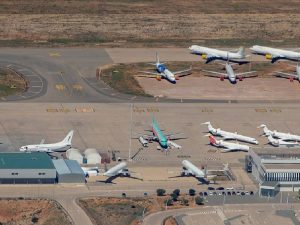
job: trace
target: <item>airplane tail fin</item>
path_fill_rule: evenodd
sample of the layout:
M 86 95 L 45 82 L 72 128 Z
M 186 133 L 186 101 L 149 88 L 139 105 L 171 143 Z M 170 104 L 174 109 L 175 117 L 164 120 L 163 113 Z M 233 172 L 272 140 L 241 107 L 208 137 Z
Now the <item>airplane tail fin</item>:
M 71 143 L 74 131 L 72 129 L 63 140 L 62 142 L 66 144 L 71 145 Z
M 237 53 L 242 57 L 245 57 L 245 48 L 244 47 L 240 47 Z
M 216 144 L 216 140 L 214 136 L 210 135 L 208 136 L 209 138 L 209 140 L 212 145 Z

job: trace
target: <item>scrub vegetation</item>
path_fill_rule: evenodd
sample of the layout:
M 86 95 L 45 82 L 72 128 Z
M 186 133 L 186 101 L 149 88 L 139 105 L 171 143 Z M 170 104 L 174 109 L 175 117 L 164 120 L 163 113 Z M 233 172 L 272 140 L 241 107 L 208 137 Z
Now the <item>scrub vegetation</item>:
M 17 74 L 13 71 L 5 68 L 0 68 L 0 97 L 3 97 L 12 95 L 19 94 L 25 91 L 26 89 L 26 81 L 21 76 Z

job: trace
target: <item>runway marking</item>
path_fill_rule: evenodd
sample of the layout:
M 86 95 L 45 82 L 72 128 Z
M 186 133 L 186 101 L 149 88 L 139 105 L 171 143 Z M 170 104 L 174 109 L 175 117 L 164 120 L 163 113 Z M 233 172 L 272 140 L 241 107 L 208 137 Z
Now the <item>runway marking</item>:
M 202 109 L 202 112 L 208 113 L 212 113 L 213 111 L 214 110 L 209 108 L 206 108 Z
M 55 86 L 57 90 L 62 91 L 64 91 L 66 89 L 65 85 L 61 84 L 56 84 Z
M 60 57 L 61 56 L 60 53 L 56 52 L 49 52 L 49 56 L 52 57 Z
M 30 86 L 34 88 L 39 88 L 43 86 Z
M 58 109 L 50 108 L 46 109 L 47 112 L 58 112 Z
M 90 108 L 92 107 L 88 108 L 75 108 L 76 113 L 77 112 L 88 113 L 95 112 L 94 108 Z
M 79 84 L 74 84 L 72 85 L 73 89 L 74 89 L 78 91 L 82 91 L 83 89 L 83 87 Z
M 271 108 L 270 111 L 271 112 L 279 113 L 282 112 L 280 108 Z
M 216 211 L 199 211 L 201 212 L 189 213 L 188 214 L 189 216 L 193 215 L 197 215 L 202 214 L 202 215 L 207 214 L 215 214 L 218 212 Z
M 267 112 L 267 109 L 265 108 L 255 108 L 255 111 L 258 112 L 263 112 L 263 113 Z

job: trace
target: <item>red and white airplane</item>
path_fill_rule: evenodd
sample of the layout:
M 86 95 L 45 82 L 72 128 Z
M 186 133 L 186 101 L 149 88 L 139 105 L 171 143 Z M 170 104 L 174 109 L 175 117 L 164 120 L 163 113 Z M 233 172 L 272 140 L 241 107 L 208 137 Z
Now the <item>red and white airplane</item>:
M 214 136 L 210 135 L 205 135 L 209 137 L 210 144 L 216 147 L 225 148 L 221 151 L 224 152 L 239 151 L 243 151 L 248 152 L 250 148 L 248 145 L 245 145 L 237 143 L 228 142 L 221 140 L 217 140 Z

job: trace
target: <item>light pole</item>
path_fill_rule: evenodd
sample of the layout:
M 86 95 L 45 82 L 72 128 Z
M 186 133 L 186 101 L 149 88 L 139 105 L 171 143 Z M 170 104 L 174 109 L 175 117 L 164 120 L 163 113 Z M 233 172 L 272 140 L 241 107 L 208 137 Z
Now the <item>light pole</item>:
M 130 108 L 130 130 L 129 145 L 128 161 L 132 161 L 131 156 L 132 139 L 132 127 L 133 111 L 133 103 L 131 103 Z

